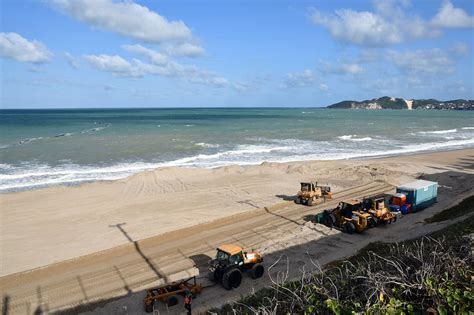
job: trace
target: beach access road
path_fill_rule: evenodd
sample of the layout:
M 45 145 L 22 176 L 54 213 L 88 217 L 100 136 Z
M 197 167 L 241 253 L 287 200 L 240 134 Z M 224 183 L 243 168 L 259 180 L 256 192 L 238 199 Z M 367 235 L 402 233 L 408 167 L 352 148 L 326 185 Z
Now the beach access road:
M 151 238 L 135 241 L 128 236 L 126 222 L 116 224 L 117 232 L 122 234 L 131 241 L 125 245 L 25 272 L 13 274 L 0 278 L 0 289 L 2 296 L 2 307 L 8 309 L 8 314 L 31 314 L 38 311 L 49 312 L 70 309 L 72 313 L 82 310 L 91 310 L 91 305 L 98 306 L 124 296 L 130 296 L 147 288 L 155 287 L 165 281 L 174 281 L 180 277 L 186 278 L 193 263 L 205 274 L 206 265 L 218 245 L 224 243 L 236 243 L 245 248 L 259 250 L 266 254 L 281 249 L 281 245 L 272 247 L 273 242 L 277 243 L 282 236 L 291 234 L 295 229 L 305 227 L 308 216 L 328 208 L 335 207 L 340 200 L 347 198 L 358 198 L 372 194 L 393 190 L 393 186 L 381 181 L 371 183 L 344 190 L 335 194 L 334 200 L 312 207 L 297 205 L 290 201 L 285 201 L 270 207 L 254 210 L 192 227 L 171 232 Z M 324 237 L 325 231 L 313 230 L 314 234 Z M 144 306 L 139 303 L 140 310 Z M 341 246 L 335 242 L 334 246 Z

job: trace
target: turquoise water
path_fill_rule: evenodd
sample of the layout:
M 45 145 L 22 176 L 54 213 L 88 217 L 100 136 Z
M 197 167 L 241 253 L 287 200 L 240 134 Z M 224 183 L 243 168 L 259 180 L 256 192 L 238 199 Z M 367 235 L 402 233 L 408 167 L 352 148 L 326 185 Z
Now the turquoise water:
M 196 167 L 214 167 L 234 164 L 247 165 L 270 161 L 277 162 L 320 159 L 341 159 L 461 148 L 474 147 L 474 113 L 465 111 L 394 111 L 340 110 L 299 108 L 283 109 L 131 109 L 101 110 L 0 110 L 0 191 L 29 189 L 48 185 L 78 183 L 86 181 L 119 179 L 143 170 L 167 166 Z

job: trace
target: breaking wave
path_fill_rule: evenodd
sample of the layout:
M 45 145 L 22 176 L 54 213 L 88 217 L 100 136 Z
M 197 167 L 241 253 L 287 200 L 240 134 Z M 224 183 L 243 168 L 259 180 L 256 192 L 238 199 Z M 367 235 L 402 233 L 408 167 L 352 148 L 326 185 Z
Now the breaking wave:
M 180 158 L 173 160 L 153 163 L 147 162 L 126 162 L 105 166 L 66 164 L 55 166 L 37 164 L 33 163 L 14 166 L 7 164 L 0 164 L 0 191 L 7 192 L 65 184 L 73 184 L 103 180 L 115 180 L 127 177 L 138 172 L 164 167 L 193 167 L 212 168 L 229 165 L 255 165 L 264 162 L 284 162 L 308 160 L 333 160 L 406 154 L 425 151 L 433 151 L 451 148 L 474 147 L 474 137 L 469 139 L 394 146 L 384 146 L 384 140 L 375 140 L 363 147 L 353 144 L 348 147 L 337 147 L 334 142 L 326 141 L 316 141 L 292 139 L 272 140 L 267 139 L 265 144 L 237 145 L 231 149 L 209 154 L 201 154 Z
M 428 131 L 420 131 L 421 134 L 439 134 L 456 133 L 457 131 L 457 129 L 447 129 L 449 130 L 444 130 Z
M 371 137 L 355 138 L 357 135 L 345 135 L 338 137 L 338 138 L 342 140 L 359 141 L 369 141 L 373 139 Z

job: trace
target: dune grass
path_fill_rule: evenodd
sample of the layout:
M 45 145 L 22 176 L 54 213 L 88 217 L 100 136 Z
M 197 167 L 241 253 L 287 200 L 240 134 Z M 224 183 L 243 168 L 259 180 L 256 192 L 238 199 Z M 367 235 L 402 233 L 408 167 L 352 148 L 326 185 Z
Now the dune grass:
M 210 313 L 223 314 L 315 314 L 352 314 L 356 313 L 373 314 L 423 314 L 427 313 L 450 314 L 468 314 L 474 307 L 474 294 L 471 283 L 472 266 L 471 237 L 474 232 L 474 221 L 468 219 L 437 232 L 417 239 L 393 244 L 379 243 L 371 244 L 349 259 L 330 264 L 317 273 L 302 275 L 298 281 L 275 283 L 271 287 L 265 288 L 232 304 L 228 304 L 219 309 L 210 310 Z M 465 213 L 461 208 L 468 204 L 472 205 L 472 198 L 455 209 L 455 213 Z
M 474 212 L 474 195 L 465 199 L 460 203 L 450 208 L 444 210 L 440 212 L 432 217 L 425 219 L 425 222 L 430 223 L 439 222 L 448 220 L 460 217 L 471 212 Z

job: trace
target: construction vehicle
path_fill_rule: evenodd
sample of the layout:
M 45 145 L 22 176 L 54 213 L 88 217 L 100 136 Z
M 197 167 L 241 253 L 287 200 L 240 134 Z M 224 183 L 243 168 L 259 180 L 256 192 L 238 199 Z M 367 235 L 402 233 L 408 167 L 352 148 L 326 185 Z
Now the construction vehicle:
M 297 196 L 295 202 L 298 204 L 304 204 L 310 206 L 315 202 L 323 198 L 324 200 L 328 199 L 332 199 L 332 194 L 331 190 L 329 186 L 318 186 L 317 182 L 301 182 L 301 188 L 299 192 L 298 190 Z
M 209 261 L 209 265 L 208 269 L 209 275 L 209 279 L 214 282 L 220 282 L 225 289 L 230 290 L 240 286 L 242 278 L 242 272 L 249 271 L 252 278 L 255 279 L 262 277 L 264 273 L 263 258 L 258 252 L 246 252 L 239 246 L 231 244 L 223 244 L 217 248 L 216 258 Z
M 364 198 L 362 203 L 363 205 L 363 211 L 369 213 L 372 217 L 374 221 L 376 226 L 381 225 L 390 224 L 397 221 L 397 216 L 393 213 L 387 208 L 384 196 L 377 196 L 373 197 Z
M 329 210 L 325 210 L 321 213 L 315 216 L 315 222 L 324 224 L 329 227 L 335 227 L 339 228 L 345 232 L 351 234 L 355 232 L 361 233 L 367 229 L 374 226 L 373 220 L 370 214 L 361 211 L 362 205 L 359 200 L 347 200 L 345 201 L 341 201 L 336 208 Z
M 155 301 L 165 302 L 168 307 L 173 306 L 177 304 L 178 300 L 177 296 L 180 295 L 184 296 L 187 292 L 194 296 L 201 293 L 203 289 L 202 285 L 196 282 L 196 276 L 177 282 L 167 285 L 153 289 L 147 290 L 146 296 L 144 300 L 145 308 L 145 312 L 149 313 L 153 313 L 154 305 Z

